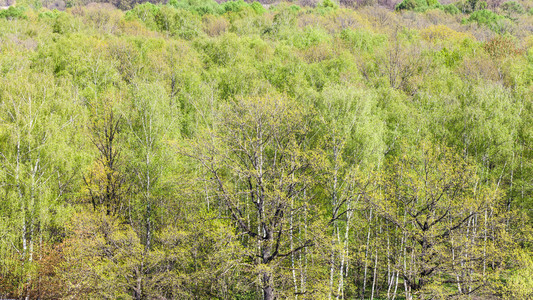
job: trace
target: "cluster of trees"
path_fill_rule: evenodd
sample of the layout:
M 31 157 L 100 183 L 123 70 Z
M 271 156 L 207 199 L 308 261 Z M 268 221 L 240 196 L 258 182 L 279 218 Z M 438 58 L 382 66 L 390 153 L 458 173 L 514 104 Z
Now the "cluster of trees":
M 0 14 L 0 297 L 38 299 L 177 299 L 200 298 L 241 299 L 347 299 L 448 299 L 474 296 L 525 299 L 533 297 L 532 219 L 533 215 L 533 106 L 533 16 L 521 12 L 518 17 L 506 17 L 505 30 L 476 21 L 475 13 L 486 14 L 481 6 L 469 16 L 449 14 L 440 4 L 423 10 L 349 9 L 327 0 L 313 8 L 284 3 L 265 8 L 261 3 L 196 1 L 181 1 L 161 5 L 142 3 L 125 12 L 99 3 L 73 7 L 64 12 L 17 6 Z

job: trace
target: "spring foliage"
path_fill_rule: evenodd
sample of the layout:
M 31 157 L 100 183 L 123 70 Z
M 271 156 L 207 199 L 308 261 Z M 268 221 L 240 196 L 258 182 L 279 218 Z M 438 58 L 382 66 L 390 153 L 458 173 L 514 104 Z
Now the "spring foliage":
M 437 1 L 405 0 L 393 10 L 380 8 L 333 1 L 264 4 L 240 1 L 172 0 L 168 4 L 123 2 L 111 4 L 68 2 L 66 11 L 48 10 L 45 3 L 21 2 L 0 13 L 0 298 L 63 299 L 297 299 L 355 298 L 368 299 L 446 299 L 454 297 L 526 299 L 532 295 L 532 193 L 533 49 L 531 7 L 526 1 L 513 1 L 500 5 L 472 0 L 443 5 Z

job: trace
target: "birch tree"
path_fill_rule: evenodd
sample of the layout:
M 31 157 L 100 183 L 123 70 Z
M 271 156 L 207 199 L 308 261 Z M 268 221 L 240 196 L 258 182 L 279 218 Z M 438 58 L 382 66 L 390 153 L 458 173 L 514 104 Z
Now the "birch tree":
M 297 216 L 306 209 L 312 210 L 313 189 L 320 180 L 322 166 L 324 158 L 322 152 L 310 146 L 309 116 L 293 100 L 282 97 L 268 96 L 260 98 L 240 98 L 228 105 L 218 125 L 218 130 L 209 134 L 205 144 L 195 146 L 195 153 L 187 154 L 195 157 L 204 167 L 220 206 L 231 219 L 236 229 L 243 237 L 242 242 L 248 249 L 248 259 L 252 266 L 251 273 L 258 277 L 258 284 L 265 300 L 275 299 L 280 291 L 276 290 L 276 282 L 281 271 L 280 265 L 290 256 L 312 246 L 314 242 L 312 238 L 296 242 L 291 246 L 289 234 L 296 225 Z
M 35 284 L 35 263 L 41 259 L 40 254 L 44 244 L 53 237 L 47 230 L 51 223 L 64 216 L 56 216 L 57 212 L 67 213 L 61 206 L 72 181 L 71 167 L 77 158 L 66 143 L 69 139 L 76 118 L 71 105 L 65 104 L 58 108 L 62 100 L 68 97 L 62 89 L 49 82 L 49 78 L 43 74 L 36 76 L 31 75 L 24 69 L 5 76 L 0 81 L 0 165 L 2 169 L 0 177 L 0 194 L 2 217 L 0 224 L 0 252 L 1 258 L 0 277 L 18 278 L 13 296 L 24 297 L 33 297 L 30 292 Z M 64 161 L 64 157 L 55 156 L 58 152 L 72 158 L 73 162 Z
M 137 300 L 142 298 L 146 277 L 148 273 L 145 263 L 153 247 L 154 237 L 159 225 L 164 201 L 166 196 L 165 192 L 166 188 L 163 183 L 165 171 L 169 170 L 170 160 L 165 156 L 167 148 L 163 141 L 171 136 L 175 111 L 169 105 L 169 101 L 163 88 L 155 84 L 137 82 L 132 98 L 127 101 L 122 109 L 122 113 L 127 131 L 129 148 L 127 169 L 131 176 L 129 180 L 132 184 L 133 193 L 128 204 L 128 220 L 134 227 L 144 246 L 144 250 L 139 259 L 141 263 L 137 278 L 137 284 L 134 290 L 134 296 Z
M 448 293 L 470 294 L 486 286 L 486 277 L 479 276 L 483 273 L 476 270 L 477 276 L 454 280 L 449 280 L 459 267 L 461 275 L 472 270 L 482 268 L 482 260 L 497 260 L 496 249 L 504 239 L 505 235 L 501 226 L 496 226 L 489 236 L 480 233 L 489 222 L 482 222 L 486 212 L 490 211 L 491 224 L 498 224 L 501 220 L 502 205 L 500 195 L 491 184 L 480 182 L 472 165 L 445 146 L 433 145 L 426 142 L 422 144 L 419 151 L 403 152 L 399 157 L 386 165 L 384 172 L 370 202 L 379 217 L 398 228 L 406 238 L 406 249 L 411 258 L 406 268 L 401 272 L 406 288 L 406 297 L 410 298 L 414 294 L 431 295 L 436 288 L 449 281 L 456 284 L 468 283 L 472 288 Z M 454 257 L 461 253 L 460 265 Z M 491 249 L 489 254 L 482 249 Z

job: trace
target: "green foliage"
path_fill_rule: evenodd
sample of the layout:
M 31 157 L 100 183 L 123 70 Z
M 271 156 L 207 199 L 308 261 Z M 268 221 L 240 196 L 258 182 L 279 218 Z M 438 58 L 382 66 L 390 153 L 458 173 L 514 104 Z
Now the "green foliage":
M 128 11 L 125 16 L 125 20 L 131 20 L 136 19 L 144 23 L 149 28 L 153 30 L 157 29 L 155 18 L 161 8 L 160 6 L 157 6 L 149 2 L 146 2 L 141 4 L 136 5 L 133 9 Z
M 525 11 L 522 5 L 519 3 L 515 1 L 509 1 L 504 3 L 499 7 L 508 14 L 516 13 L 517 14 L 521 14 L 525 13 Z
M 385 35 L 375 34 L 366 30 L 358 30 L 344 29 L 340 34 L 341 39 L 345 41 L 353 50 L 363 51 L 371 53 L 386 44 L 387 38 Z
M 64 14 L 64 13 L 54 9 L 55 10 L 47 10 L 39 13 L 38 17 L 40 18 L 38 19 L 56 19 L 59 15 Z
M 262 14 L 266 12 L 266 10 L 260 2 L 255 1 L 249 6 L 258 14 Z
M 25 14 L 26 10 L 27 9 L 23 6 L 19 6 L 15 7 L 16 6 L 10 6 L 9 8 L 4 10 L 0 10 L 0 19 L 4 18 L 9 20 L 14 19 L 23 19 L 27 18 Z
M 70 26 L 73 22 L 72 18 L 66 13 L 55 10 L 47 10 L 39 13 L 38 18 L 42 20 L 46 20 L 52 24 L 52 31 L 55 33 L 64 34 L 70 31 Z
M 321 28 L 315 28 L 307 27 L 301 32 L 296 32 L 293 37 L 292 43 L 296 48 L 301 49 L 306 49 L 311 46 L 315 46 L 321 43 L 328 42 L 330 38 L 329 34 Z
M 230 1 L 224 2 L 223 7 L 225 12 L 230 12 L 237 13 L 242 11 L 250 7 L 251 6 L 242 0 L 238 0 L 236 1 Z
M 0 11 L 0 145 L 0 298 L 57 299 L 193 299 L 295 299 L 348 299 L 505 297 L 519 299 L 530 297 L 531 242 L 533 145 L 533 51 L 529 19 L 516 1 L 489 12 L 484 1 L 470 0 L 442 6 L 435 0 L 405 0 L 395 14 L 382 7 L 348 9 L 332 1 L 270 4 L 231 1 L 219 4 L 210 0 L 173 0 L 166 4 L 140 3 L 125 13 L 103 3 L 68 2 L 72 7 L 66 11 L 14 7 Z M 132 2 L 115 0 L 114 4 L 126 9 Z
M 52 26 L 52 31 L 55 33 L 64 34 L 68 32 L 69 32 L 69 25 L 71 21 L 71 19 L 65 14 L 57 14 L 54 19 L 54 22 Z
M 456 4 L 461 11 L 468 14 L 479 10 L 487 9 L 487 3 L 486 1 L 478 0 L 468 0 L 464 1 L 465 0 L 457 2 L 456 3 Z
M 452 3 L 444 5 L 440 4 L 439 0 L 404 0 L 398 4 L 395 8 L 397 11 L 406 10 L 411 10 L 417 12 L 422 12 L 420 13 L 426 12 L 430 10 L 441 10 L 451 15 L 455 15 L 461 12 L 457 5 Z
M 170 0 L 169 5 L 175 8 L 188 11 L 194 12 L 200 15 L 210 14 L 214 15 L 224 13 L 224 7 L 220 5 L 216 2 L 212 0 Z
M 174 9 L 170 7 L 164 6 L 157 13 L 154 20 L 159 30 L 184 39 L 191 39 L 198 36 L 201 32 L 201 20 L 198 15 L 189 11 L 181 9 Z
M 518 259 L 518 267 L 513 271 L 511 276 L 509 277 L 508 284 L 504 289 L 504 294 L 507 299 L 525 299 L 533 297 L 533 260 L 530 253 L 524 251 L 520 251 L 517 253 Z
M 452 4 L 446 4 L 448 5 L 443 5 L 442 8 L 446 13 L 453 15 L 459 14 L 460 12 L 456 5 Z
M 463 19 L 462 23 L 466 24 L 471 23 L 475 23 L 481 26 L 485 26 L 489 28 L 494 31 L 498 31 L 500 23 L 500 21 L 504 20 L 504 17 L 497 14 L 489 10 L 484 9 L 473 12 L 468 18 Z
M 442 57 L 444 61 L 444 64 L 449 67 L 453 67 L 460 63 L 462 59 L 462 56 L 460 52 L 456 50 L 451 51 L 446 48 L 443 48 L 439 53 Z
M 395 9 L 399 11 L 402 10 L 411 10 L 420 11 L 422 12 L 432 8 L 440 8 L 443 6 L 437 1 L 439 0 L 404 0 L 398 4 Z
M 259 2 L 255 2 L 251 4 L 249 4 L 241 0 L 231 1 L 227 1 L 222 4 L 218 4 L 218 3 L 212 0 L 170 0 L 169 5 L 175 8 L 193 12 L 198 14 L 202 16 L 207 14 L 214 15 L 219 15 L 230 12 L 234 13 L 238 13 L 244 10 L 251 9 L 255 12 L 259 14 L 264 12 L 265 10 Z
M 467 227 L 462 220 L 469 214 L 486 213 L 489 208 L 493 213 L 491 222 L 504 222 L 503 212 L 497 208 L 500 197 L 494 185 L 478 186 L 474 167 L 458 155 L 441 146 L 433 146 L 424 142 L 417 150 L 406 150 L 392 161 L 388 161 L 383 170 L 384 174 L 376 190 L 379 190 L 371 201 L 372 208 L 402 232 L 413 232 L 406 238 L 414 240 L 412 251 L 420 261 L 414 263 L 418 266 L 418 271 L 405 273 L 409 277 L 407 281 L 413 293 L 423 296 L 449 295 L 454 293 L 440 288 L 439 280 L 430 278 L 442 275 L 444 280 L 455 273 L 456 266 L 453 255 L 461 256 L 462 241 L 470 243 L 470 247 L 477 247 L 478 252 L 485 250 L 484 259 L 492 261 L 504 261 L 498 248 L 504 242 L 505 236 L 498 236 L 491 240 L 482 238 L 469 240 L 464 238 L 468 236 Z M 427 285 L 430 281 L 437 282 L 436 286 Z M 439 268 L 441 272 L 433 273 L 434 268 Z M 444 250 L 449 247 L 453 249 Z
M 130 226 L 122 224 L 116 219 L 96 213 L 76 214 L 69 225 L 69 236 L 65 243 L 63 253 L 65 257 L 64 264 L 59 266 L 62 274 L 70 276 L 63 276 L 62 288 L 66 295 L 74 295 L 82 293 L 91 298 L 107 297 L 118 298 L 128 297 L 128 291 L 135 287 L 134 283 L 129 280 L 132 276 L 137 276 L 135 269 L 140 268 L 142 256 L 142 246 L 139 239 Z M 72 264 L 77 260 L 80 264 Z
M 323 0 L 317 4 L 317 10 L 321 13 L 327 13 L 331 11 L 333 11 L 339 7 L 337 3 L 336 3 L 332 0 Z
M 412 10 L 418 7 L 423 6 L 427 6 L 427 2 L 425 1 L 408 0 L 404 0 L 396 6 L 396 10 Z
M 1 167 L 2 191 L 4 201 L 0 207 L 3 212 L 3 221 L 0 230 L 3 236 L 0 248 L 0 284 L 4 284 L 3 278 L 15 280 L 13 288 L 6 291 L 17 293 L 22 290 L 30 288 L 36 275 L 36 265 L 32 263 L 32 256 L 41 250 L 37 247 L 41 241 L 48 243 L 56 243 L 62 240 L 56 235 L 63 232 L 65 218 L 70 214 L 69 208 L 63 202 L 67 195 L 76 195 L 63 186 L 56 186 L 44 178 L 51 178 L 55 172 L 59 172 L 58 180 L 77 177 L 75 170 L 80 168 L 84 160 L 75 143 L 84 142 L 73 134 L 74 121 L 69 121 L 71 116 L 84 113 L 74 104 L 64 100 L 69 96 L 69 87 L 61 84 L 54 84 L 50 74 L 31 74 L 25 67 L 17 71 L 5 75 L 0 82 L 0 142 L 2 146 L 0 162 Z M 62 152 L 61 156 L 52 155 L 56 152 Z M 20 260 L 24 263 L 14 263 Z M 24 250 L 16 252 L 19 248 Z

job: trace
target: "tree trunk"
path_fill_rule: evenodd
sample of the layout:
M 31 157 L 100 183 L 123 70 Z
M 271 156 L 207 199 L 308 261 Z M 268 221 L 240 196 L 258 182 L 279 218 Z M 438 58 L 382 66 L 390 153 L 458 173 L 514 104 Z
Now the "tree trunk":
M 270 282 L 271 274 L 267 273 L 265 273 L 264 272 L 262 280 L 263 284 L 262 290 L 263 288 L 263 299 L 266 300 L 273 300 L 274 298 L 274 291 L 272 286 Z
M 365 260 L 364 273 L 363 286 L 361 294 L 361 299 L 364 299 L 364 296 L 366 288 L 366 284 L 368 267 L 368 260 L 369 244 L 370 242 L 371 228 L 372 214 L 373 212 L 371 207 L 370 211 L 368 223 L 368 229 L 366 245 L 365 254 Z
M 290 227 L 290 241 L 291 259 L 291 263 L 292 273 L 294 286 L 295 296 L 296 294 L 295 299 L 297 299 L 298 288 L 297 283 L 296 271 L 295 262 L 294 243 L 293 216 L 294 202 L 292 198 L 291 200 L 291 206 Z
M 335 252 L 336 251 L 335 246 L 335 238 L 339 231 L 338 225 L 336 219 L 337 217 L 335 212 L 333 214 L 333 227 L 331 244 L 330 263 L 330 275 L 329 290 L 328 299 L 332 299 L 334 281 L 335 261 L 336 257 Z M 334 142 L 333 150 L 334 164 L 335 162 L 334 169 L 333 187 L 332 196 L 332 209 L 334 212 L 337 208 L 337 193 L 338 175 L 337 146 L 334 138 L 333 144 Z M 339 244 L 341 239 L 338 239 Z
M 378 262 L 378 245 L 376 245 L 375 254 L 375 260 L 374 267 L 372 288 L 371 295 L 371 299 L 373 300 L 374 298 L 374 294 L 376 290 L 376 286 L 378 274 L 377 272 Z M 377 227 L 376 230 L 376 237 L 380 235 L 379 234 L 381 234 L 381 224 L 379 227 L 379 233 L 377 231 Z

